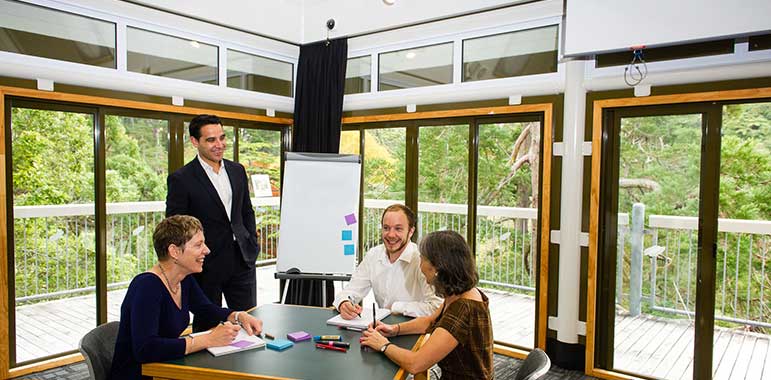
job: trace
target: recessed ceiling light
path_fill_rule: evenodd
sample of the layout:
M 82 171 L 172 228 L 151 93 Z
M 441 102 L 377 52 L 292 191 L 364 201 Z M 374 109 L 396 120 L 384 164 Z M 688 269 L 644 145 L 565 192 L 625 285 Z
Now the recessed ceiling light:
M 411 59 L 415 58 L 416 54 L 414 51 L 408 51 L 405 56 L 407 59 Z
M 383 2 L 387 5 L 392 5 L 397 1 L 395 0 L 383 0 Z

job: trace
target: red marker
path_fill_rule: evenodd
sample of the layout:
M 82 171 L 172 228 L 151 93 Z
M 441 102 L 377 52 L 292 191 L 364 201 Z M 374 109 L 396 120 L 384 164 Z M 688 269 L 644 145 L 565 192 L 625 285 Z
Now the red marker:
M 316 348 L 326 349 L 329 350 L 333 350 L 346 353 L 347 351 L 345 348 L 337 347 L 332 346 L 324 344 L 316 344 Z

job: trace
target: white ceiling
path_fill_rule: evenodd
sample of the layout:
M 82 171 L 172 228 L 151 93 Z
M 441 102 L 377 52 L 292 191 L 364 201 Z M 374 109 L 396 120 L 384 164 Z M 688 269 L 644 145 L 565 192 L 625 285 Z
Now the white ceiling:
M 327 37 L 326 21 L 332 17 L 336 22 L 335 28 L 328 34 L 331 38 L 354 35 L 414 24 L 427 21 L 525 2 L 529 0 L 395 0 L 394 5 L 388 5 L 381 0 L 219 0 L 215 1 L 207 0 L 132 0 L 135 2 L 231 27 L 290 42 L 302 44 L 321 40 Z

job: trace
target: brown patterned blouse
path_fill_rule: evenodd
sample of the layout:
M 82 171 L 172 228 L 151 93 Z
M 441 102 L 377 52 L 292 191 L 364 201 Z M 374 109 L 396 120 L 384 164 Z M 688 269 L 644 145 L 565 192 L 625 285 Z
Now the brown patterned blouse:
M 489 299 L 481 290 L 477 289 L 482 297 L 482 302 L 463 298 L 455 301 L 444 309 L 439 316 L 436 323 L 427 331 L 432 333 L 435 328 L 442 328 L 448 331 L 458 342 L 457 347 L 441 360 L 438 364 L 442 371 L 441 380 L 464 379 L 493 379 L 493 343 L 492 324 L 489 309 Z

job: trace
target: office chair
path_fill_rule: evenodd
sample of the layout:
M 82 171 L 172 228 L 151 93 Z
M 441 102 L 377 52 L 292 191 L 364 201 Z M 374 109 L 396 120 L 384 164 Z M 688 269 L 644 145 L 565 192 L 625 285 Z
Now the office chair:
M 524 362 L 523 362 L 516 375 L 515 380 L 535 380 L 540 378 L 546 374 L 549 370 L 551 365 L 550 359 L 545 352 L 538 348 L 534 348 L 528 355 Z
M 106 380 L 110 371 L 118 332 L 119 322 L 113 321 L 99 326 L 93 329 L 82 338 L 79 343 L 79 350 L 84 357 L 92 380 Z

